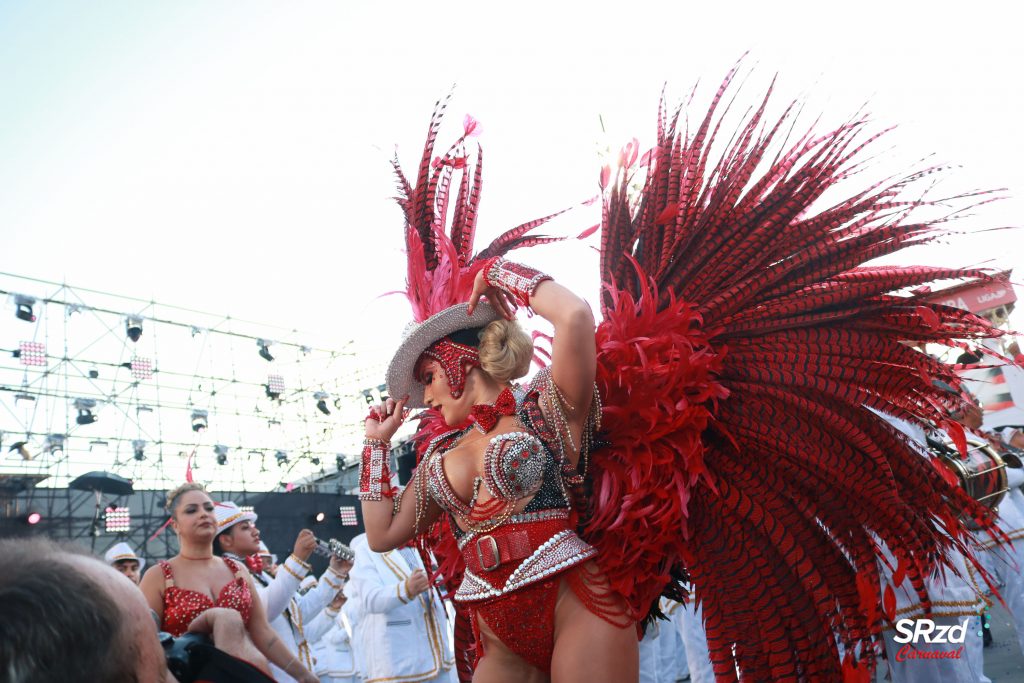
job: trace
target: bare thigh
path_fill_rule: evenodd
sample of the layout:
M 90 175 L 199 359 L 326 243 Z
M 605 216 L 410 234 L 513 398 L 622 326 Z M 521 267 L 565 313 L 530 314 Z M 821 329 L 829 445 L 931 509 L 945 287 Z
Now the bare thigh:
M 554 652 L 552 657 L 551 678 L 554 683 L 630 683 L 639 681 L 638 639 L 635 624 L 630 624 L 623 628 L 611 624 L 589 611 L 563 579 L 558 603 L 556 607 Z

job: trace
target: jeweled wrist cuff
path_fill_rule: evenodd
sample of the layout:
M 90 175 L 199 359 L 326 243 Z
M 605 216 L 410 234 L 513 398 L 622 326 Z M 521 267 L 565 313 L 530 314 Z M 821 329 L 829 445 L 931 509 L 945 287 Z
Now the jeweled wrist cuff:
M 360 500 L 378 501 L 385 497 L 392 497 L 391 476 L 389 465 L 389 458 L 390 442 L 373 438 L 368 438 L 364 440 L 359 475 L 359 492 L 358 496 Z
M 521 264 L 507 261 L 501 257 L 494 257 L 486 262 L 484 268 L 484 278 L 487 284 L 511 295 L 518 305 L 529 307 L 529 302 L 540 282 L 554 278 L 537 270 Z

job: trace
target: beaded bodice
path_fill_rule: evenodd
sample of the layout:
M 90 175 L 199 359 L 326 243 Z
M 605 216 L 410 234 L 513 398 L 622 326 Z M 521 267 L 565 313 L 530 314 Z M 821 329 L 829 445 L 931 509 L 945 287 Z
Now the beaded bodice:
M 513 509 L 520 500 L 532 497 L 519 514 L 524 515 L 558 509 L 568 510 L 570 502 L 561 478 L 561 456 L 554 446 L 555 434 L 549 433 L 539 409 L 537 390 L 516 389 L 517 419 L 523 429 L 493 436 L 485 448 L 482 477 L 476 477 L 472 499 L 466 503 L 453 489 L 444 471 L 444 456 L 468 431 L 457 431 L 440 436 L 430 443 L 424 457 L 429 495 L 455 522 L 452 526 L 457 538 L 464 536 L 467 529 L 479 529 L 496 526 L 510 519 Z M 481 485 L 489 495 L 487 502 L 480 503 Z

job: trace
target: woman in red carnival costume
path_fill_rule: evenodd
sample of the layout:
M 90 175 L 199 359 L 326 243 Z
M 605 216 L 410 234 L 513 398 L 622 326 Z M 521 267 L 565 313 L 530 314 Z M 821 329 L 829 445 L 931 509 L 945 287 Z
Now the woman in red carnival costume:
M 180 548 L 177 555 L 152 567 L 145 573 L 140 586 L 163 631 L 176 636 L 183 634 L 193 622 L 199 622 L 206 610 L 213 608 L 229 608 L 240 612 L 251 641 L 265 657 L 301 682 L 315 683 L 319 680 L 304 667 L 270 627 L 261 600 L 253 598 L 255 591 L 249 571 L 232 560 L 213 556 L 213 542 L 218 530 L 214 510 L 215 504 L 201 484 L 189 481 L 168 493 L 166 507 L 171 516 L 170 525 L 178 535 Z M 263 661 L 254 664 L 269 676 L 270 672 Z
M 749 112 L 717 162 L 708 158 L 722 119 L 716 110 L 736 71 L 726 78 L 701 123 L 687 132 L 661 107 L 654 148 L 640 156 L 636 140 L 622 150 L 618 172 L 602 170 L 601 321 L 597 328 L 585 302 L 539 272 L 501 259 L 509 250 L 551 240 L 528 234 L 550 217 L 520 225 L 473 255 L 482 166 L 466 147 L 476 124 L 467 117 L 463 136 L 437 158 L 433 150 L 446 102 L 434 112 L 415 184 L 395 165 L 406 223 L 407 293 L 416 320 L 387 369 L 390 399 L 367 418 L 360 486 L 368 541 L 379 552 L 417 538 L 439 556 L 441 573 L 455 591 L 457 659 L 461 680 L 629 681 L 637 678 L 636 629 L 630 627 L 657 613 L 659 595 L 681 600 L 686 580 L 702 605 L 713 668 L 718 680 L 869 681 L 884 625 L 895 617 L 894 585 L 906 582 L 930 606 L 924 581 L 954 550 L 972 559 L 960 517 L 964 513 L 991 529 L 990 514 L 916 452 L 902 435 L 868 408 L 947 430 L 962 443 L 963 432 L 949 416 L 963 405 L 956 372 L 908 345 L 996 336 L 999 332 L 969 312 L 934 303 L 926 283 L 947 279 L 988 280 L 986 271 L 910 266 L 873 267 L 861 264 L 940 235 L 941 221 L 919 221 L 915 211 L 947 201 L 905 196 L 908 187 L 938 168 L 821 197 L 860 170 L 864 120 L 779 142 L 794 106 L 776 123 L 764 122 L 767 99 Z M 510 382 L 526 372 L 509 319 L 515 306 L 532 309 L 555 326 L 550 365 L 523 389 Z M 422 405 L 419 466 L 405 490 L 392 490 L 387 465 L 388 444 L 408 408 Z M 897 565 L 882 572 L 881 541 Z

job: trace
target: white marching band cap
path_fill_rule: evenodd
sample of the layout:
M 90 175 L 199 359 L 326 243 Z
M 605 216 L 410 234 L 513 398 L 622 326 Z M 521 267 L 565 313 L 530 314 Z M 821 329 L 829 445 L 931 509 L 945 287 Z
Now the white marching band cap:
M 243 521 L 248 521 L 255 523 L 257 519 L 257 515 L 253 512 L 243 511 L 233 502 L 229 501 L 224 501 L 215 504 L 215 514 L 218 528 L 217 533 L 221 533 L 233 526 Z
M 125 560 L 138 561 L 140 572 L 145 565 L 145 560 L 139 557 L 126 542 L 119 542 L 106 551 L 104 558 L 105 562 L 109 565 L 113 565 L 117 562 Z

